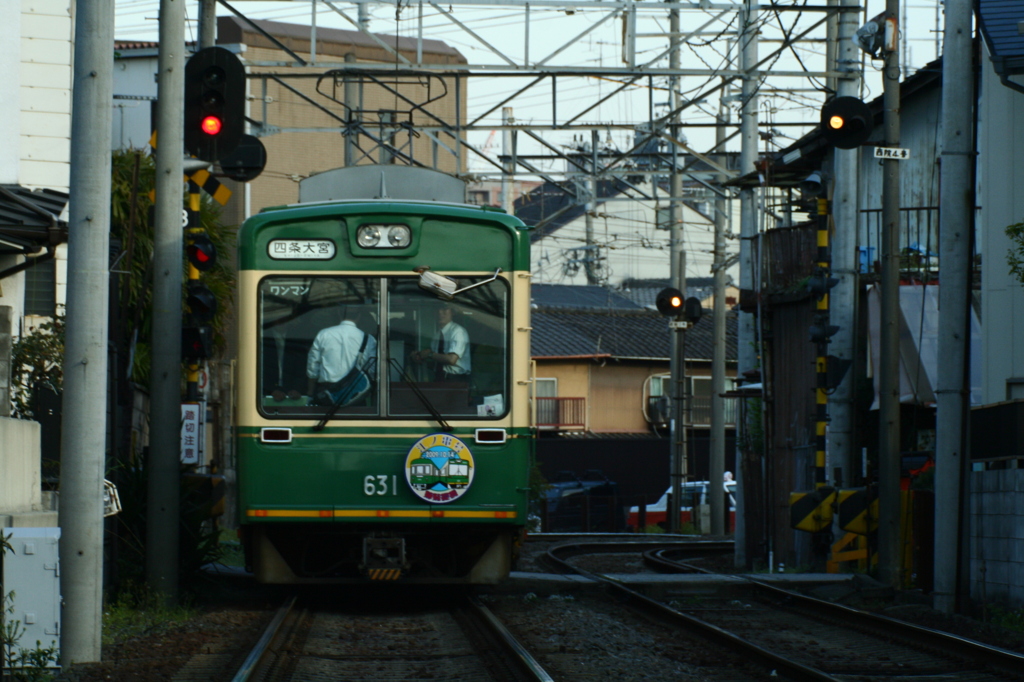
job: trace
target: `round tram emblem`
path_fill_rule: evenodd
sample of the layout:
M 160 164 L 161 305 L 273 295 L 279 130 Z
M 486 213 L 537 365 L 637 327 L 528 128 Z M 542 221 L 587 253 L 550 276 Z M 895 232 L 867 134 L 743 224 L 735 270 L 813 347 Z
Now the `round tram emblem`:
M 475 470 L 475 464 L 472 454 L 463 441 L 449 434 L 430 434 L 417 441 L 409 451 L 405 464 L 405 475 L 411 490 L 424 501 L 432 503 L 447 503 L 459 498 L 468 490 L 472 483 Z

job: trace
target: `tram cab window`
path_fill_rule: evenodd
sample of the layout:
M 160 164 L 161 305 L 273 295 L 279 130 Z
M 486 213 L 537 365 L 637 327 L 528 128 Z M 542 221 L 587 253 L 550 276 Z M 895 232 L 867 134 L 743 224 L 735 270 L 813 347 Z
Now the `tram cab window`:
M 339 417 L 347 414 L 365 416 L 378 414 L 378 394 L 372 387 L 376 384 L 379 362 L 377 346 L 379 310 L 379 277 L 311 277 L 273 276 L 262 280 L 259 290 L 258 392 L 260 410 L 269 416 L 304 415 L 317 419 L 333 406 L 329 389 L 341 384 L 341 377 L 332 375 L 357 365 L 366 376 L 371 386 L 353 399 L 340 401 L 336 413 Z M 327 330 L 314 350 L 314 343 L 322 330 Z M 338 350 L 346 341 L 349 345 L 347 351 Z M 336 389 L 333 395 L 341 395 Z
M 389 365 L 388 369 L 389 413 L 395 416 L 430 415 L 429 411 L 410 383 L 443 415 L 494 418 L 503 416 L 507 412 L 508 358 L 508 288 L 504 280 L 494 280 L 458 294 L 453 301 L 444 301 L 420 288 L 416 278 L 394 278 L 389 280 L 387 296 Z M 459 287 L 466 287 L 485 278 L 459 278 Z
M 418 277 L 316 276 L 272 275 L 261 280 L 258 300 L 257 385 L 259 411 L 267 417 L 320 419 L 332 409 L 332 420 L 398 417 L 431 417 L 432 409 L 447 417 L 495 419 L 503 417 L 508 411 L 509 357 L 508 285 L 503 279 L 493 280 L 459 294 L 448 304 L 418 286 Z M 367 381 L 354 400 L 348 400 L 339 386 L 341 380 L 326 367 L 322 376 L 312 366 L 322 367 L 322 350 L 330 336 L 356 343 L 368 338 L 367 348 L 348 347 L 348 357 L 337 353 L 325 363 L 347 366 L 352 354 L 358 354 Z M 488 278 L 458 278 L 460 288 Z M 318 334 L 333 327 L 319 341 Z

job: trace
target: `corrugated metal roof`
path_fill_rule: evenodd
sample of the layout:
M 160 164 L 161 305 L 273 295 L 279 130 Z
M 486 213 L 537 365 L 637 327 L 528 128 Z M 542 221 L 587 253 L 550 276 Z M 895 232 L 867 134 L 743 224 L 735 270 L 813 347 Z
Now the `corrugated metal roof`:
M 29 250 L 36 250 L 40 246 L 48 244 L 53 245 L 67 240 L 67 226 L 59 217 L 68 201 L 69 194 L 49 189 L 30 190 L 19 185 L 0 185 L 0 234 L 10 239 L 3 249 L 24 252 L 24 248 L 18 250 L 14 244 L 21 243 L 30 245 Z
M 977 9 L 979 26 L 993 57 L 1003 58 L 1024 57 L 1024 35 L 1021 30 L 1021 25 L 1024 20 L 1024 3 L 1019 0 L 978 0 Z

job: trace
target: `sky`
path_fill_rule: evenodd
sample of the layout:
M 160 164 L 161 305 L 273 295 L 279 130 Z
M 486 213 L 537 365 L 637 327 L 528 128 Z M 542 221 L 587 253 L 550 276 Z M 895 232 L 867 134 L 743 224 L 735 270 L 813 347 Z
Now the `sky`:
M 819 77 L 780 77 L 779 72 L 821 71 L 824 67 L 824 27 L 808 35 L 820 41 L 800 43 L 768 61 L 764 67 L 773 73 L 761 84 L 759 110 L 762 154 L 784 147 L 816 126 L 826 84 Z M 632 146 L 634 133 L 629 127 L 649 121 L 652 101 L 655 117 L 665 112 L 669 97 L 667 78 L 644 79 L 579 120 L 608 126 L 598 133 L 604 147 L 624 152 Z M 681 67 L 711 70 L 726 67 L 734 46 L 735 12 L 725 13 L 716 21 L 706 12 L 681 12 L 681 29 L 687 33 L 707 24 L 681 51 Z M 527 50 L 522 8 L 506 6 L 474 7 L 456 4 L 451 10 L 460 22 L 515 61 L 522 60 Z M 530 57 L 535 63 L 601 20 L 603 12 L 540 7 L 531 10 Z M 621 66 L 622 23 L 612 19 L 571 45 L 549 63 L 564 67 Z M 907 47 L 905 51 L 910 73 L 936 58 L 936 0 L 915 0 L 905 6 Z M 116 0 L 115 37 L 129 40 L 156 40 L 159 0 Z M 499 66 L 504 62 L 474 37 L 435 12 L 424 20 L 425 37 L 442 40 L 459 50 L 472 64 Z M 600 78 L 560 78 L 558 84 L 558 115 L 562 121 L 598 101 L 619 84 Z M 761 59 L 776 49 L 784 32 L 794 36 L 822 17 L 814 12 L 761 12 Z M 237 0 L 231 4 L 248 17 L 310 25 L 311 1 Z M 523 80 L 479 77 L 469 83 L 468 116 L 474 119 L 526 84 Z M 719 94 L 714 94 L 685 111 L 683 139 L 699 152 L 714 146 L 714 128 L 698 126 L 712 122 L 719 106 Z M 405 6 L 397 19 L 394 5 L 369 5 L 371 31 L 415 37 L 417 28 L 417 4 Z M 654 10 L 641 18 L 636 32 L 650 36 L 638 39 L 638 64 L 665 52 L 669 27 L 667 12 Z M 643 260 L 663 260 L 660 244 L 667 234 L 647 225 L 637 227 L 636 234 L 611 235 L 610 242 L 637 254 L 637 269 L 644 270 Z M 544 124 L 551 119 L 550 86 L 544 85 L 510 102 L 517 122 Z M 469 141 L 495 158 L 501 153 L 501 134 L 492 135 L 485 126 L 500 123 L 500 110 L 483 120 L 484 130 L 469 133 Z M 864 98 L 870 100 L 882 93 L 881 61 L 864 60 Z M 719 79 L 703 75 L 683 78 L 679 87 L 684 98 L 696 97 Z M 559 148 L 570 148 L 590 139 L 590 133 L 546 132 L 544 138 Z M 353 26 L 320 1 L 316 26 L 351 30 Z M 691 276 L 707 276 L 712 256 L 706 248 L 695 249 L 687 268 Z M 195 40 L 198 0 L 187 2 L 186 40 Z M 495 167 L 471 155 L 469 171 L 497 179 Z M 565 170 L 563 161 L 536 162 L 557 178 Z M 519 153 L 542 153 L 544 149 L 520 135 Z M 869 18 L 884 10 L 885 0 L 868 0 L 864 17 Z M 732 122 L 738 121 L 738 88 L 728 105 Z M 355 5 L 339 0 L 333 4 L 354 18 L 357 14 Z M 825 4 L 825 0 L 779 0 L 779 5 Z M 731 151 L 739 151 L 738 137 L 726 146 Z M 218 5 L 218 15 L 231 13 Z M 617 212 L 629 207 L 608 205 Z M 656 8 L 655 3 L 643 3 L 644 8 Z M 667 57 L 657 63 L 667 67 Z
M 770 127 L 773 122 L 804 122 L 815 125 L 825 86 L 819 78 L 770 78 L 761 86 L 761 127 Z M 522 9 L 506 6 L 480 8 L 457 4 L 452 14 L 479 35 L 518 62 L 525 54 Z M 641 123 L 649 119 L 649 104 L 655 102 L 655 116 L 664 112 L 668 99 L 666 79 L 655 79 L 652 94 L 645 80 L 581 118 L 589 122 Z M 535 61 L 601 18 L 602 14 L 580 11 L 572 14 L 547 8 L 532 10 L 530 57 Z M 621 25 L 619 20 L 611 20 L 589 34 L 551 61 L 563 66 L 621 66 Z M 907 22 L 906 54 L 911 72 L 936 58 L 936 0 L 911 0 L 904 9 Z M 682 50 L 681 61 L 683 68 L 716 68 L 726 65 L 735 15 L 731 13 L 708 27 Z M 116 0 L 115 36 L 119 39 L 156 40 L 159 0 Z M 425 35 L 455 47 L 472 63 L 499 65 L 504 63 L 467 32 L 436 14 L 425 21 Z M 312 5 L 309 0 L 237 0 L 231 4 L 249 17 L 309 25 Z M 592 78 L 561 81 L 557 92 L 560 119 L 606 95 L 617 84 Z M 396 23 L 394 5 L 369 4 L 370 28 L 375 32 L 413 36 L 416 31 L 416 5 L 404 7 Z M 472 80 L 469 116 L 486 111 L 520 87 L 524 81 L 480 78 Z M 769 67 L 778 70 L 823 70 L 824 44 L 804 43 L 778 57 Z M 550 90 L 536 89 L 510 103 L 518 120 L 542 123 L 551 118 Z M 797 32 L 821 16 L 814 13 L 762 13 L 762 39 L 777 40 L 785 29 Z M 683 122 L 709 123 L 718 107 L 718 94 L 687 111 Z M 864 95 L 867 100 L 881 94 L 880 62 L 865 64 Z M 350 29 L 352 25 L 322 2 L 318 4 L 317 26 Z M 638 62 L 662 53 L 667 41 L 661 36 L 638 41 Z M 698 149 L 713 146 L 713 130 L 696 128 L 686 131 L 686 138 Z M 655 33 L 668 31 L 668 16 L 649 15 L 637 32 Z M 706 76 L 681 79 L 682 96 L 695 95 L 710 83 Z M 706 22 L 711 15 L 703 12 L 682 12 L 682 29 L 687 32 Z M 186 2 L 186 39 L 195 39 L 198 0 Z M 784 146 L 807 130 L 778 127 L 771 145 Z M 610 130 L 602 139 L 621 149 L 631 144 L 631 132 Z M 868 18 L 884 9 L 885 0 L 868 0 L 866 14 Z M 355 18 L 355 5 L 340 0 L 333 4 Z M 485 130 L 470 139 L 479 146 L 486 145 L 489 135 Z M 768 54 L 778 43 L 764 42 L 760 48 L 761 57 Z M 492 153 L 500 152 L 500 135 L 491 138 Z M 779 5 L 798 5 L 805 0 L 782 0 Z M 484 121 L 500 122 L 499 110 Z M 231 13 L 218 4 L 218 15 Z M 809 37 L 824 37 L 823 28 Z M 573 145 L 570 136 L 558 142 Z M 732 103 L 735 122 L 738 103 Z

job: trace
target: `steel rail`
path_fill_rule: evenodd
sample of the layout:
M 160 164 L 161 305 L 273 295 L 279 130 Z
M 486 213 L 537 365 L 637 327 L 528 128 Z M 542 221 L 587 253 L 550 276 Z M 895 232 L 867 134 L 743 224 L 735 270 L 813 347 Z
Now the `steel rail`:
M 827 618 L 832 622 L 848 624 L 876 634 L 880 632 L 913 644 L 956 655 L 979 665 L 1019 676 L 1024 669 L 1024 655 L 1019 653 L 934 629 L 817 598 L 770 584 L 760 579 L 748 576 L 735 576 L 753 585 L 759 591 L 770 596 L 807 609 Z M 710 573 L 715 572 L 668 558 L 666 554 L 676 552 L 675 548 L 665 548 L 643 554 L 646 562 L 649 555 L 651 563 L 664 570 L 677 572 L 692 571 Z
M 539 682 L 554 682 L 554 678 L 544 670 L 539 663 L 490 610 L 475 598 L 469 598 L 468 605 L 478 620 L 486 624 L 494 637 L 504 648 L 508 657 L 516 662 L 520 671 L 532 681 Z
M 277 636 L 295 604 L 298 596 L 292 596 L 278 611 L 230 682 L 247 682 L 265 657 L 270 645 Z
M 572 566 L 557 555 L 575 546 L 571 542 L 548 549 L 546 559 L 568 573 L 576 573 L 606 585 L 615 592 L 643 610 L 665 619 L 696 634 L 742 654 L 746 658 L 758 661 L 776 674 L 798 682 L 841 682 L 837 678 L 817 669 L 798 663 L 707 622 L 676 610 L 627 587 L 619 581 Z

